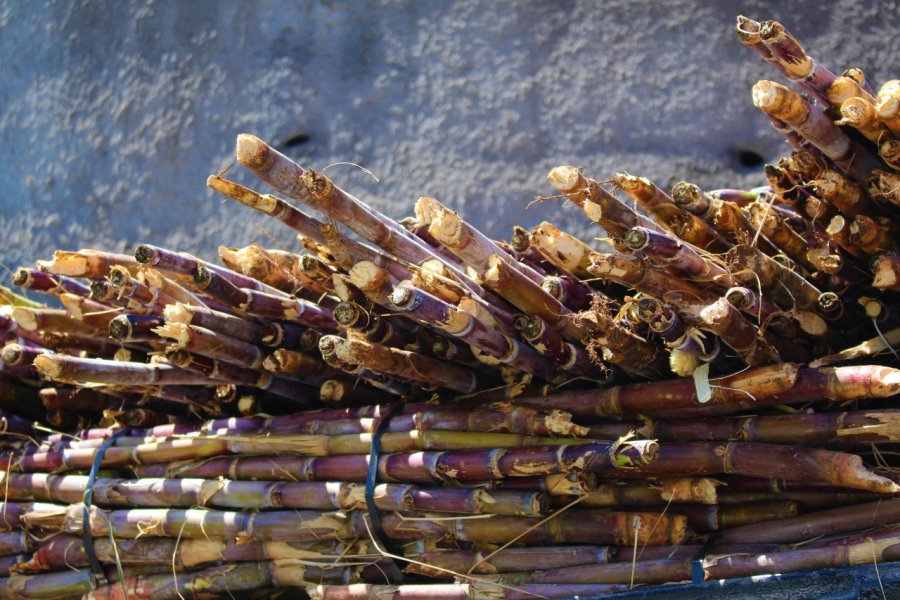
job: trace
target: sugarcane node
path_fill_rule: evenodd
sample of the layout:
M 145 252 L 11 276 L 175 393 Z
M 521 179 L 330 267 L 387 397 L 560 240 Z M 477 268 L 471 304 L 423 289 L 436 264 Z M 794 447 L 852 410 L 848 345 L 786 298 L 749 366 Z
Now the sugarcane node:
M 625 242 L 629 248 L 635 251 L 643 249 L 650 242 L 648 233 L 644 228 L 636 227 L 631 229 L 630 229 L 625 233 L 624 238 Z
M 334 185 L 328 177 L 321 173 L 317 172 L 311 168 L 301 175 L 301 183 L 305 186 L 312 197 L 319 202 L 323 202 L 331 197 L 334 191 Z

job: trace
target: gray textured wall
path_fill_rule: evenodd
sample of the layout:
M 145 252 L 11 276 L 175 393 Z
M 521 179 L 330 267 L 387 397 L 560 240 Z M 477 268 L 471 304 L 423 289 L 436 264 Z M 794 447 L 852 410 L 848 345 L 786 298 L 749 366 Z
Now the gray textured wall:
M 217 245 L 276 240 L 285 247 L 297 247 L 286 229 L 234 204 L 223 203 L 204 187 L 205 177 L 228 164 L 235 135 L 246 130 L 278 144 L 302 135 L 309 139 L 285 150 L 302 164 L 320 168 L 342 160 L 364 165 L 381 179 L 377 183 L 354 166 L 334 165 L 327 171 L 337 182 L 394 217 L 406 216 L 419 195 L 433 195 L 461 212 L 491 235 L 507 237 L 511 226 L 550 219 L 589 237 L 591 230 L 577 212 L 556 202 L 523 210 L 536 194 L 552 194 L 544 176 L 556 164 L 576 164 L 599 179 L 621 170 L 648 176 L 666 186 L 683 177 L 708 188 L 760 184 L 760 170 L 741 166 L 736 151 L 749 148 L 772 160 L 785 148 L 750 103 L 750 88 L 757 79 L 775 75 L 750 51 L 740 45 L 731 30 L 736 14 L 780 19 L 824 62 L 836 70 L 860 65 L 876 83 L 900 75 L 900 12 L 897 2 L 650 1 L 464 2 L 118 2 L 0 0 L 0 262 L 11 267 L 48 255 L 54 248 L 98 247 L 126 251 L 142 240 L 212 256 Z M 230 172 L 241 181 L 258 185 L 237 167 Z

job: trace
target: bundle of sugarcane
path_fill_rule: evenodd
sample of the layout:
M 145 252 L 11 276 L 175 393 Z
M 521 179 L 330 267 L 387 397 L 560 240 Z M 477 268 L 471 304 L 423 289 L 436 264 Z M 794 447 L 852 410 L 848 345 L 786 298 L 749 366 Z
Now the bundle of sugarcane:
M 216 176 L 207 179 L 213 189 L 296 230 L 304 253 L 253 246 L 219 249 L 221 265 L 145 243 L 130 256 L 91 250 L 64 252 L 14 273 L 13 284 L 57 297 L 61 310 L 2 289 L 0 399 L 3 451 L 0 550 L 0 597 L 176 598 L 186 593 L 229 594 L 303 587 L 311 598 L 521 598 L 608 594 L 634 587 L 900 560 L 900 498 L 894 446 L 900 439 L 900 408 L 886 401 L 900 391 L 892 346 L 900 340 L 894 299 L 900 268 L 894 232 L 899 190 L 898 82 L 887 82 L 876 95 L 857 68 L 838 77 L 811 58 L 781 24 L 738 18 L 738 35 L 807 95 L 770 81 L 756 84 L 752 98 L 797 150 L 765 169 L 766 187 L 707 191 L 683 181 L 668 194 L 647 179 L 618 172 L 609 188 L 566 165 L 551 170 L 549 182 L 601 229 L 611 247 L 601 252 L 546 221 L 530 231 L 517 227 L 509 243 L 491 239 L 434 198 L 419 198 L 412 217 L 397 223 L 346 192 L 320 172 L 304 169 L 254 135 L 239 135 L 235 158 L 287 200 Z

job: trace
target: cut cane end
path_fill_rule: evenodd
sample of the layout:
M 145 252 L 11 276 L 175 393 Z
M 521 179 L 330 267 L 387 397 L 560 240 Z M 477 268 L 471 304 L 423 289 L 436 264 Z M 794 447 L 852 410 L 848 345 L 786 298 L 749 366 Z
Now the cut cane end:
M 38 326 L 38 319 L 34 309 L 22 307 L 17 307 L 13 309 L 11 316 L 18 326 L 27 331 L 35 331 Z
M 57 378 L 61 375 L 63 368 L 62 364 L 54 357 L 50 355 L 43 354 L 35 358 L 33 365 L 44 378 L 52 380 Z
M 261 167 L 265 162 L 267 157 L 268 147 L 262 140 L 251 134 L 243 133 L 238 135 L 235 148 L 235 156 L 237 161 L 242 165 L 252 169 Z
M 547 178 L 551 185 L 561 193 L 567 193 L 575 190 L 582 176 L 575 167 L 569 166 L 561 166 L 555 168 L 548 174 Z

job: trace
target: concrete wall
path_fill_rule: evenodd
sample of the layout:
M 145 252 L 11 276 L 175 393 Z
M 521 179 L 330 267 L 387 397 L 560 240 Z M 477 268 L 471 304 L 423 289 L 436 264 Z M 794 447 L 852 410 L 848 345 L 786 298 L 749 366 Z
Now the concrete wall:
M 215 196 L 203 185 L 207 175 L 229 165 L 235 135 L 246 130 L 277 144 L 302 164 L 318 168 L 345 161 L 362 165 L 378 176 L 378 183 L 356 167 L 338 163 L 327 171 L 337 182 L 395 218 L 409 215 L 416 197 L 432 194 L 493 236 L 507 237 L 513 224 L 531 225 L 546 218 L 588 237 L 598 234 L 574 208 L 553 202 L 523 210 L 536 194 L 553 194 L 544 177 L 553 166 L 573 163 L 599 179 L 621 170 L 647 176 L 667 187 L 682 177 L 707 188 L 761 184 L 761 169 L 745 167 L 737 157 L 745 149 L 774 160 L 786 147 L 750 103 L 750 86 L 774 73 L 732 34 L 735 14 L 780 19 L 824 62 L 836 70 L 860 65 L 875 83 L 900 75 L 900 13 L 897 2 L 651 1 L 433 2 L 320 1 L 52 2 L 0 0 L 0 262 L 11 268 L 46 256 L 55 248 L 99 247 L 125 252 L 144 241 L 212 256 L 218 244 L 272 243 L 297 248 L 288 229 Z M 229 175 L 264 189 L 238 166 Z

